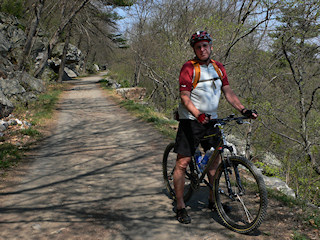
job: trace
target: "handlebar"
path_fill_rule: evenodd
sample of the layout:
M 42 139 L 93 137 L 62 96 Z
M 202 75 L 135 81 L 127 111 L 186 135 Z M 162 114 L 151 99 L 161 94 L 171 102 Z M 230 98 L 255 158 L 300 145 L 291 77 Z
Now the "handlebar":
M 239 117 L 235 117 L 235 114 L 232 114 L 225 118 L 211 119 L 210 118 L 210 122 L 214 122 L 216 126 L 217 125 L 226 125 L 228 121 L 229 122 L 232 121 L 236 121 L 237 125 L 238 124 L 248 123 L 243 121 L 243 120 L 248 119 L 250 118 L 243 116 Z

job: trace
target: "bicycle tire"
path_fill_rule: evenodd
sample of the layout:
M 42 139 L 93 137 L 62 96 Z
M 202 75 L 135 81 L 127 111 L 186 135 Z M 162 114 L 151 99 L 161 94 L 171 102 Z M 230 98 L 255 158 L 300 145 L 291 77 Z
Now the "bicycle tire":
M 226 181 L 223 162 L 219 165 L 216 173 L 216 177 L 214 183 L 214 191 L 215 207 L 222 222 L 227 228 L 239 233 L 248 233 L 258 228 L 266 215 L 268 202 L 266 187 L 262 175 L 253 164 L 244 157 L 232 156 L 226 162 L 228 174 L 234 195 L 231 199 L 226 186 Z M 235 170 L 238 169 L 241 184 L 237 183 Z M 242 186 L 242 191 L 239 187 L 240 184 Z
M 173 152 L 174 144 L 175 143 L 170 143 L 166 148 L 164 152 L 162 164 L 164 181 L 169 197 L 176 201 L 176 200 L 173 183 L 173 174 L 177 157 L 177 154 Z M 188 201 L 191 197 L 193 192 L 193 190 L 191 186 L 191 181 L 189 177 L 187 176 L 191 176 L 190 165 L 189 165 L 186 170 L 185 184 L 184 191 L 184 202 Z

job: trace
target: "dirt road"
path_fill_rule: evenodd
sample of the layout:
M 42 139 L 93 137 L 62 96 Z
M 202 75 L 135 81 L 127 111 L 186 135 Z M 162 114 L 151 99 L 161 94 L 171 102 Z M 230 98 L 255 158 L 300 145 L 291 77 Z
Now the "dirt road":
M 201 191 L 187 204 L 192 218 L 192 223 L 188 225 L 179 224 L 175 219 L 171 200 L 166 196 L 162 179 L 161 166 L 162 154 L 168 140 L 164 138 L 150 126 L 133 117 L 105 96 L 97 84 L 100 76 L 95 76 L 73 81 L 74 86 L 64 94 L 57 117 L 57 125 L 52 135 L 45 139 L 41 145 L 34 152 L 28 164 L 18 172 L 14 182 L 0 185 L 0 239 L 100 239 L 131 240 L 207 239 L 273 239 L 273 231 L 267 222 L 260 230 L 249 236 L 245 236 L 231 232 L 217 222 L 217 216 L 205 208 L 206 202 L 206 191 Z

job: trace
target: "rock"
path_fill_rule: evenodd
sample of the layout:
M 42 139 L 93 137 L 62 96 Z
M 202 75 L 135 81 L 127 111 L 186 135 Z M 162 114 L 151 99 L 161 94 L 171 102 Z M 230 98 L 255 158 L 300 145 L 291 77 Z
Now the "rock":
M 18 121 L 15 119 L 10 119 L 8 122 L 9 125 L 13 126 L 18 125 Z
M 0 118 L 6 117 L 10 115 L 12 112 L 14 108 L 13 104 L 10 102 L 0 89 Z
M 69 45 L 66 57 L 66 68 L 73 72 L 76 76 L 79 76 L 79 71 L 82 71 L 83 62 L 84 62 L 82 53 L 80 49 L 79 49 L 75 46 L 71 44 L 69 44 Z M 48 60 L 48 64 L 54 68 L 55 72 L 57 72 L 59 68 L 61 62 L 62 54 L 64 46 L 64 43 L 59 43 L 53 50 L 52 54 L 52 58 Z M 65 70 L 66 74 L 71 78 L 74 76 L 69 75 L 70 72 Z
M 67 75 L 71 78 L 76 78 L 78 75 L 72 70 L 66 67 L 65 66 L 64 70 Z
M 121 87 L 121 84 L 120 84 L 115 81 L 111 79 L 107 79 L 106 87 L 110 87 L 114 89 L 117 89 Z
M 0 54 L 4 56 L 7 55 L 10 50 L 12 46 L 10 42 L 7 39 L 5 35 L 1 32 L 0 33 Z
M 266 186 L 272 189 L 278 190 L 279 191 L 286 195 L 291 197 L 296 198 L 296 195 L 294 191 L 284 182 L 282 180 L 275 177 L 269 177 L 263 176 Z
M 9 98 L 14 97 L 12 96 L 20 95 L 26 92 L 26 91 L 20 84 L 18 80 L 19 79 L 13 78 L 9 78 L 5 79 L 0 79 L 0 88 L 5 96 Z
M 232 148 L 235 148 L 237 153 L 242 156 L 246 155 L 245 154 L 245 141 L 242 139 L 237 138 L 235 135 L 229 134 L 226 137 L 227 141 L 234 147 Z
M 42 80 L 35 78 L 26 72 L 22 72 L 24 73 L 19 73 L 18 78 L 21 85 L 23 85 L 26 90 L 29 91 L 40 93 L 45 91 L 46 89 L 45 84 Z
M 138 87 L 135 87 L 131 88 L 120 88 L 116 90 L 117 94 L 118 94 L 125 98 L 126 99 L 138 101 L 142 101 L 144 98 L 146 94 L 146 90 L 147 89 Z
M 96 72 L 98 72 L 100 69 L 98 65 L 96 64 L 94 64 L 93 67 Z
M 7 129 L 8 125 L 6 122 L 2 121 L 0 121 L 0 131 L 5 131 Z
M 269 166 L 271 165 L 271 166 L 279 168 L 283 165 L 282 164 L 277 158 L 275 155 L 269 152 L 266 152 L 261 160 L 261 162 L 262 162 Z

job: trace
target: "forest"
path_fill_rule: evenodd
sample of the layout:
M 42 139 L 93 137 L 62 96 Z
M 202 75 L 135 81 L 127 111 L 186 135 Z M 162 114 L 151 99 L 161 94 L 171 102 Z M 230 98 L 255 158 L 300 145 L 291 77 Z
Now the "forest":
M 47 1 L 43 0 L 0 0 L 1 11 L 15 15 L 25 25 L 24 30 L 28 35 L 19 67 L 40 78 L 47 61 L 56 44 L 63 42 L 67 46 L 71 43 L 81 49 L 85 65 L 84 69 L 89 69 L 92 64 L 106 66 L 112 76 L 124 87 L 145 87 L 147 91 L 146 101 L 150 106 L 170 118 L 179 101 L 178 80 L 181 66 L 194 55 L 189 43 L 190 35 L 199 30 L 207 30 L 213 38 L 213 53 L 212 58 L 223 63 L 227 71 L 230 84 L 245 106 L 249 109 L 256 109 L 260 117 L 251 123 L 242 133 L 246 143 L 246 156 L 261 166 L 267 175 L 281 178 L 294 190 L 299 198 L 319 206 L 320 198 L 320 79 L 320 2 L 316 0 L 196 0 L 68 0 Z M 46 56 L 40 66 L 33 66 L 30 55 L 34 40 L 42 34 L 48 38 Z M 280 161 L 281 165 L 277 167 L 267 166 L 261 160 L 267 151 Z M 222 98 L 218 115 L 222 116 L 232 113 L 232 108 Z M 125 12 L 126 19 L 122 19 L 120 12 Z

